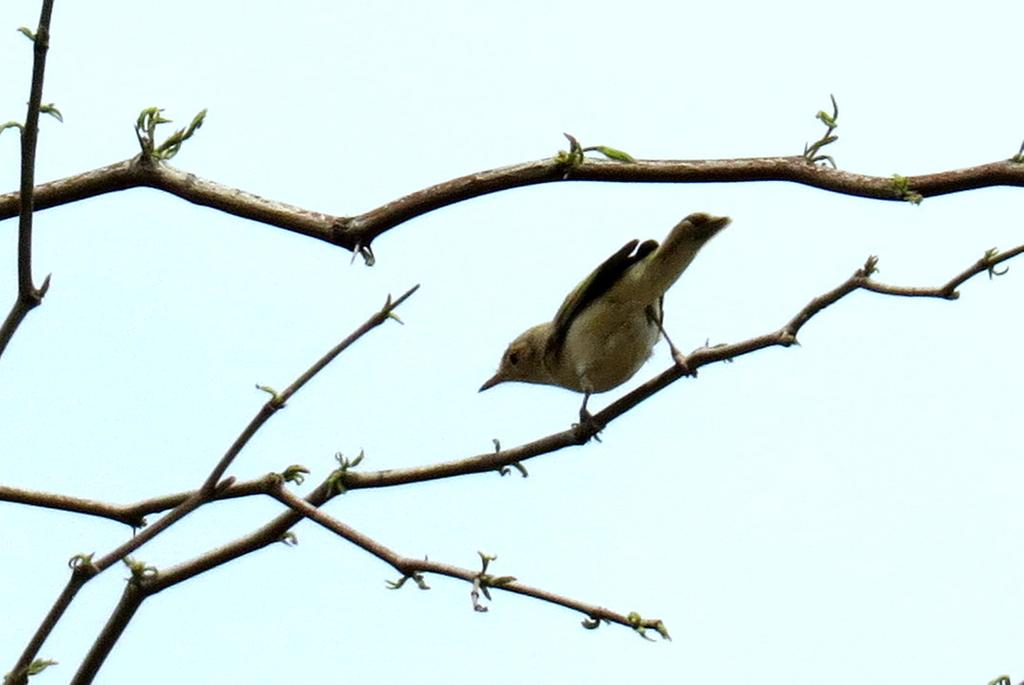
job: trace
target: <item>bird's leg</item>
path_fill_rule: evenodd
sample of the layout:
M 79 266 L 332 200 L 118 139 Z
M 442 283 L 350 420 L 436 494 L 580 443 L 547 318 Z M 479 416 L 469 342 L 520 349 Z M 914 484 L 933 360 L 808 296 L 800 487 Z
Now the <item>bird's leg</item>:
M 591 394 L 590 392 L 585 392 L 584 397 L 579 413 L 581 423 L 585 423 L 589 421 L 593 420 L 593 415 L 588 411 L 587 406 L 588 401 Z
M 599 442 L 601 441 L 597 434 L 604 429 L 604 425 L 597 421 L 595 417 L 587 410 L 587 405 L 591 392 L 585 391 L 584 398 L 579 413 L 580 422 L 576 426 L 585 430 L 592 431 L 593 438 Z
M 676 365 L 682 370 L 685 375 L 696 375 L 696 371 L 691 371 L 686 356 L 676 347 L 663 327 L 663 322 L 664 310 L 660 305 L 657 310 L 651 305 L 645 310 L 650 321 L 656 325 L 660 333 L 665 339 L 669 346 L 672 357 Z

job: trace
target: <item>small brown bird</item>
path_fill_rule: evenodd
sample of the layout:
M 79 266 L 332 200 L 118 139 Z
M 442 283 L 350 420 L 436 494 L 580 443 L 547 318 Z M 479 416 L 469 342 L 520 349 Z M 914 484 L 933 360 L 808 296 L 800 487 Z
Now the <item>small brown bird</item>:
M 559 386 L 585 394 L 580 417 L 589 417 L 585 407 L 591 394 L 605 392 L 629 380 L 650 356 L 660 334 L 665 335 L 677 364 L 685 365 L 685 359 L 664 333 L 662 304 L 664 295 L 687 267 L 704 244 L 730 223 L 730 218 L 694 213 L 685 218 L 671 230 L 664 242 L 632 240 L 602 263 L 568 295 L 552 320 L 529 328 L 511 343 L 504 354 L 497 372 L 481 386 L 480 392 L 503 382 L 515 381 Z

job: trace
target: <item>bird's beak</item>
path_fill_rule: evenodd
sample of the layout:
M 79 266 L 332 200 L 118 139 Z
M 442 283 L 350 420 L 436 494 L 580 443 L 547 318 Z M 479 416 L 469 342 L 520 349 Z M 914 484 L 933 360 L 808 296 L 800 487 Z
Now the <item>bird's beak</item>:
M 482 392 L 504 381 L 505 380 L 500 371 L 493 376 L 489 379 L 479 388 L 478 392 Z

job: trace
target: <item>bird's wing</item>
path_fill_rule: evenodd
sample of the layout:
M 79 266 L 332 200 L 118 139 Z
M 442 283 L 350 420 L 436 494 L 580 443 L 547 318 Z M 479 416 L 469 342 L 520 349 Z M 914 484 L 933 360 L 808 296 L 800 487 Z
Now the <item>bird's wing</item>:
M 631 266 L 658 248 L 658 241 L 648 240 L 641 243 L 635 239 L 629 242 L 603 262 L 568 295 L 554 317 L 552 333 L 548 341 L 547 349 L 549 353 L 560 349 L 570 326 L 575 318 L 594 301 L 603 295 L 619 281 Z
M 608 295 L 617 300 L 628 299 L 641 306 L 646 306 L 664 295 L 686 269 L 703 246 L 731 222 L 727 217 L 716 217 L 703 213 L 694 213 L 682 220 L 671 230 L 666 238 L 650 256 L 634 266 L 617 282 L 621 285 Z

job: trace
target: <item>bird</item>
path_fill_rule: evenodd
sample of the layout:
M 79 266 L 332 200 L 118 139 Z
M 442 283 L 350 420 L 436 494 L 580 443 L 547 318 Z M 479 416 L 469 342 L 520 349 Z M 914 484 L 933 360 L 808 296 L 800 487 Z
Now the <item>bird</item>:
M 665 337 L 676 364 L 687 370 L 686 360 L 665 332 L 663 324 L 663 297 L 704 245 L 731 222 L 730 218 L 694 212 L 673 227 L 663 242 L 631 240 L 602 263 L 567 296 L 552 320 L 530 327 L 511 342 L 502 357 L 497 372 L 480 387 L 480 393 L 503 382 L 521 382 L 557 386 L 585 394 L 580 412 L 581 422 L 592 420 L 586 406 L 591 395 L 611 390 L 631 379 L 650 356 L 659 336 Z

